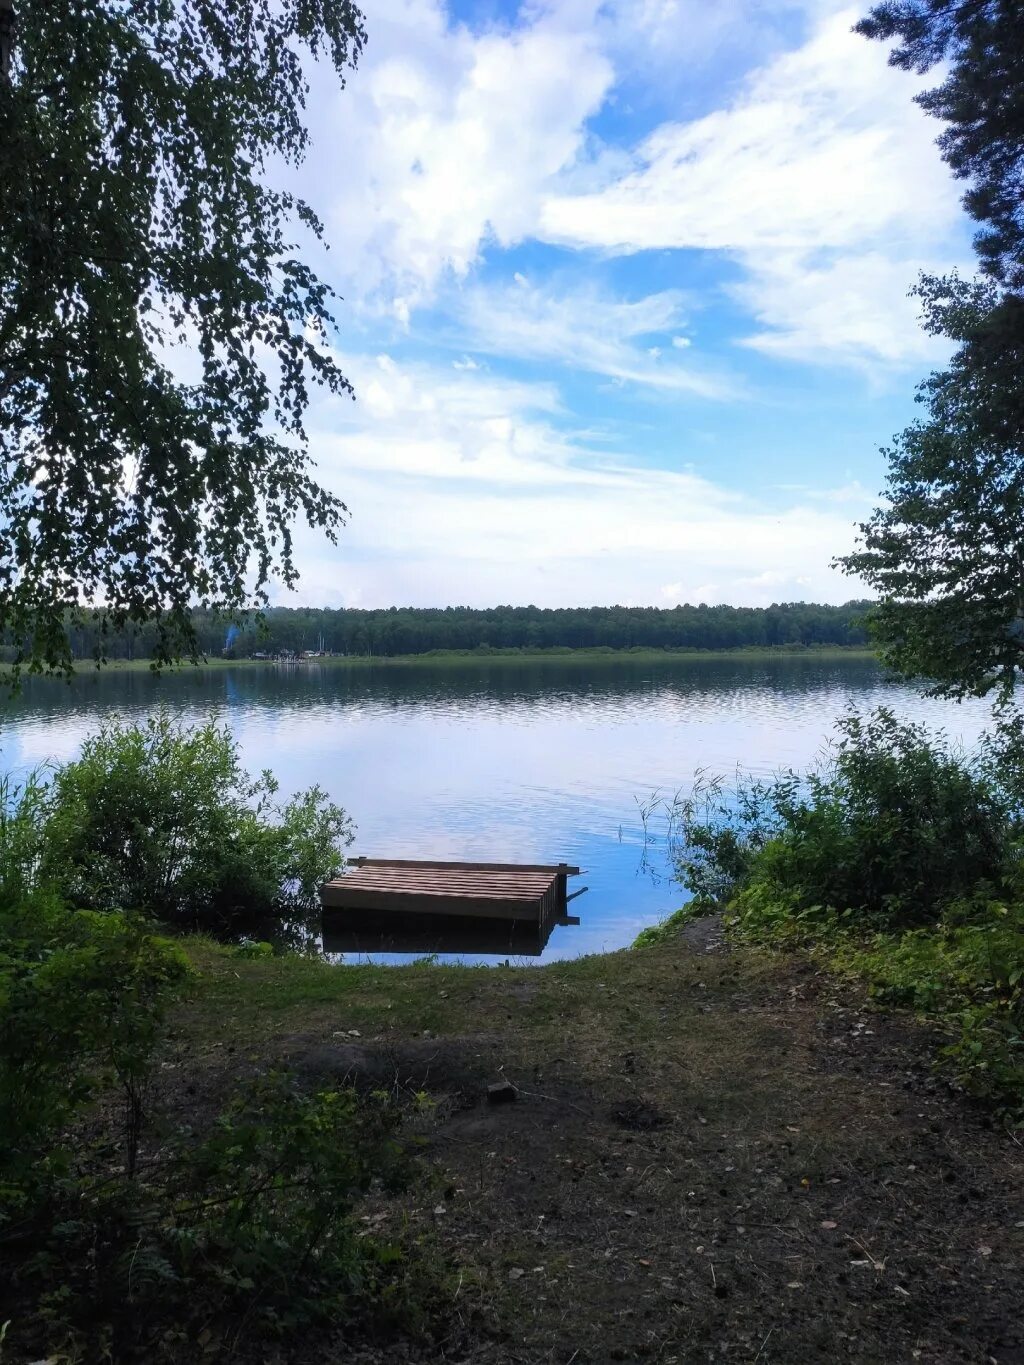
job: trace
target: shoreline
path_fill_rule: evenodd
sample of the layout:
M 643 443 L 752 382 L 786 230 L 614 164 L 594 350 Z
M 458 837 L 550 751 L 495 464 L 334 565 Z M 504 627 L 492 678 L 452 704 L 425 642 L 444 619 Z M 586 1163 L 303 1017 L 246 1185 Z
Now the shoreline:
M 184 661 L 155 670 L 150 659 L 111 660 L 98 667 L 89 659 L 75 662 L 75 677 L 104 672 L 167 672 L 174 673 L 269 668 L 341 668 L 364 669 L 427 666 L 456 666 L 500 664 L 605 663 L 665 664 L 736 659 L 763 660 L 783 660 L 876 658 L 876 651 L 869 645 L 812 645 L 808 646 L 746 646 L 709 650 L 682 647 L 677 649 L 645 649 L 557 648 L 531 651 L 515 649 L 490 649 L 485 652 L 451 650 L 387 656 L 346 655 L 294 660 L 205 658 L 195 662 Z

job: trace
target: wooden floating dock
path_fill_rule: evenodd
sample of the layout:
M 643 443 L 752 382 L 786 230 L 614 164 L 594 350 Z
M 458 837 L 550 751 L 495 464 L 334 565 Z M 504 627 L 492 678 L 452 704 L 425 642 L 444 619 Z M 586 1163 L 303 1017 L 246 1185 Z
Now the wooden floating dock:
M 566 864 L 538 865 L 374 859 L 361 857 L 348 861 L 353 870 L 322 885 L 320 895 L 323 911 L 380 912 L 382 925 L 389 915 L 457 916 L 549 926 L 566 920 L 567 878 L 579 874 L 580 869 Z

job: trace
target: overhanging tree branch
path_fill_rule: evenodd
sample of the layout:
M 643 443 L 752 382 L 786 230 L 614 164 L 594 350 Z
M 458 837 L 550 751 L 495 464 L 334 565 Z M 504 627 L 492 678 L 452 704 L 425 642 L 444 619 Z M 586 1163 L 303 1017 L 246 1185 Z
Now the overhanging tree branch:
M 0 525 L 0 628 L 30 668 L 67 669 L 66 614 L 87 603 L 102 603 L 112 626 L 156 617 L 161 627 L 160 659 L 195 649 L 190 610 L 199 604 L 231 611 L 265 600 L 270 575 L 295 581 L 291 528 L 300 519 L 333 539 L 346 516 L 343 502 L 314 479 L 304 421 L 314 384 L 350 396 L 351 388 L 324 342 L 333 328 L 333 292 L 294 253 L 295 219 L 316 239 L 324 230 L 308 205 L 266 184 L 263 169 L 269 158 L 300 161 L 308 145 L 303 64 L 309 56 L 332 65 L 340 82 L 366 41 L 361 14 L 350 0 L 197 0 L 186 6 L 57 0 L 18 6 L 15 49 L 14 0 L 0 0 L 4 76 L 0 83 Z

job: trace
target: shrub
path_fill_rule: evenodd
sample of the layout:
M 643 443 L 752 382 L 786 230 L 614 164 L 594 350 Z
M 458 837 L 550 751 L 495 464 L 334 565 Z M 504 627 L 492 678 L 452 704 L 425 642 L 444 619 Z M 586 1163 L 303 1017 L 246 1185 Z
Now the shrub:
M 181 947 L 153 933 L 151 920 L 116 907 L 130 904 L 170 917 L 227 917 L 264 905 L 285 916 L 311 900 L 321 877 L 337 867 L 349 823 L 315 788 L 278 808 L 271 776 L 249 780 L 226 730 L 178 728 L 162 715 L 144 726 L 109 726 L 87 743 L 80 760 L 57 771 L 49 788 L 36 777 L 0 788 L 0 1325 L 0 1339 L 22 1359 L 190 1361 L 236 1350 L 243 1334 L 265 1338 L 325 1323 L 333 1335 L 367 1313 L 415 1327 L 429 1310 L 434 1283 L 424 1261 L 368 1233 L 354 1218 L 355 1201 L 404 1180 L 407 1163 L 396 1136 L 400 1113 L 386 1094 L 361 1099 L 349 1088 L 304 1093 L 284 1077 L 263 1078 L 228 1102 L 218 1119 L 172 1129 L 166 1121 L 142 1144 L 145 1123 L 159 1107 L 157 1057 L 168 1009 L 192 975 Z M 265 957 L 270 945 L 248 939 L 240 952 Z M 59 885 L 80 903 L 70 910 L 56 897 Z
M 807 946 L 834 967 L 865 980 L 876 999 L 936 1016 L 949 1028 L 952 1040 L 944 1052 L 962 1083 L 976 1093 L 992 1097 L 1015 1119 L 1024 1119 L 1024 891 L 1021 874 L 1022 824 L 1022 722 L 1006 719 L 971 755 L 882 709 L 866 720 L 850 714 L 839 725 L 839 740 L 816 770 L 803 777 L 789 771 L 772 781 L 741 782 L 731 792 L 718 780 L 700 779 L 692 797 L 675 805 L 672 837 L 679 877 L 702 899 L 728 902 L 727 924 L 749 940 Z
M 49 1178 L 67 1162 L 57 1140 L 68 1121 L 106 1085 L 116 1084 L 123 1100 L 123 1162 L 129 1174 L 134 1170 L 147 1083 L 165 1011 L 190 974 L 179 947 L 152 934 L 147 926 L 125 916 L 69 911 L 39 894 L 18 908 L 0 910 L 0 1173 L 0 1223 L 4 1194 L 11 1205 L 24 1202 L 35 1180 Z
M 396 1135 L 401 1113 L 384 1092 L 361 1099 L 351 1087 L 304 1094 L 286 1076 L 272 1075 L 257 1082 L 232 1100 L 204 1142 L 182 1153 L 172 1181 L 176 1185 L 173 1224 L 163 1229 L 159 1241 L 176 1277 L 199 1286 L 212 1282 L 211 1309 L 255 1312 L 278 1331 L 322 1320 L 342 1324 L 356 1302 L 375 1299 L 389 1268 L 402 1261 L 400 1250 L 358 1237 L 352 1218 L 355 1202 L 373 1186 L 394 1190 L 405 1185 L 410 1169 Z
M 838 723 L 838 738 L 818 768 L 803 776 L 789 771 L 770 781 L 740 781 L 732 792 L 718 780 L 699 782 L 692 797 L 677 806 L 674 844 L 678 874 L 700 899 L 722 900 L 756 890 L 746 901 L 752 913 L 764 908 L 766 893 L 785 905 L 787 916 L 823 907 L 852 912 L 879 928 L 934 922 L 947 904 L 965 897 L 1002 893 L 1017 877 L 1020 833 L 1016 816 L 1017 793 L 1005 778 L 1007 735 L 985 740 L 974 755 L 964 753 L 941 734 L 934 735 L 882 708 L 867 719 L 851 713 Z
M 417 1329 L 433 1311 L 434 1277 L 427 1262 L 398 1245 L 369 1236 L 353 1208 L 370 1190 L 392 1190 L 408 1177 L 407 1157 L 396 1139 L 400 1111 L 385 1093 L 362 1098 L 348 1088 L 304 1093 L 283 1076 L 262 1078 L 228 1101 L 217 1119 L 172 1128 L 156 1060 L 168 1011 L 191 973 L 180 947 L 153 934 L 147 921 L 116 912 L 70 911 L 38 892 L 29 903 L 0 913 L 0 1323 L 8 1320 L 8 1347 L 20 1359 L 192 1361 L 219 1347 L 233 1350 L 244 1333 L 259 1338 L 323 1324 L 333 1333 L 366 1316 Z M 143 1127 L 159 1111 L 162 1125 Z
M 63 1180 L 38 1211 L 34 1254 L 9 1266 L 9 1291 L 18 1301 L 16 1345 L 44 1352 L 59 1344 L 62 1358 L 192 1361 L 214 1353 L 238 1351 L 243 1339 L 284 1338 L 322 1326 L 337 1334 L 383 1317 L 387 1326 L 421 1327 L 432 1310 L 436 1283 L 426 1263 L 400 1246 L 371 1235 L 355 1217 L 355 1204 L 371 1190 L 403 1186 L 410 1172 L 396 1136 L 400 1111 L 384 1094 L 360 1100 L 350 1088 L 304 1094 L 282 1075 L 256 1081 L 230 1101 L 207 1135 L 165 1141 L 161 1160 L 146 1164 L 135 1181 L 82 1174 Z
M 161 713 L 140 725 L 111 722 L 84 743 L 80 757 L 56 770 L 49 793 L 40 875 L 74 905 L 95 909 L 131 908 L 188 926 L 221 929 L 269 916 L 299 916 L 315 907 L 317 885 L 341 869 L 343 847 L 352 841 L 351 825 L 345 814 L 316 786 L 283 806 L 276 803 L 278 785 L 268 771 L 253 779 L 242 768 L 238 747 L 228 730 L 213 723 L 189 728 Z

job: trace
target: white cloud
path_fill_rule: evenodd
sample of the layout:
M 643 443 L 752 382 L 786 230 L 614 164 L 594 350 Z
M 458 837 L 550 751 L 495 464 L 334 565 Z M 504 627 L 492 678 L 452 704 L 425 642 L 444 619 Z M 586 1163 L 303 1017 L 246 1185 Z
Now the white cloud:
M 314 114 L 315 149 L 304 173 L 311 199 L 325 211 L 334 252 L 330 273 L 351 305 L 370 300 L 408 330 L 418 307 L 433 302 L 443 279 L 465 279 L 488 251 L 533 239 L 620 254 L 655 248 L 702 248 L 730 254 L 744 272 L 733 293 L 757 323 L 742 344 L 787 359 L 869 366 L 915 365 L 939 357 L 938 345 L 923 336 L 906 292 L 921 267 L 944 269 L 964 257 L 957 192 L 934 146 L 936 127 L 912 102 L 916 79 L 887 67 L 885 47 L 850 33 L 859 11 L 824 0 L 730 0 L 712 11 L 689 0 L 552 0 L 521 10 L 514 24 L 477 30 L 450 22 L 441 0 L 380 0 L 363 64 L 340 95 L 323 84 Z M 712 51 L 746 59 L 756 50 L 768 54 L 728 105 L 688 122 L 664 122 L 632 149 L 595 142 L 587 122 L 618 96 L 624 79 L 673 53 L 675 66 L 697 73 Z M 782 33 L 797 20 L 814 25 L 810 38 L 794 51 L 778 52 Z M 543 289 L 518 270 L 512 278 L 527 293 Z M 693 370 L 678 370 L 662 386 L 681 386 Z
M 446 271 L 465 276 L 486 243 L 510 244 L 534 230 L 541 199 L 555 176 L 573 162 L 583 145 L 585 120 L 601 106 L 615 78 L 610 61 L 600 50 L 589 5 L 535 12 L 517 26 L 474 32 L 462 25 L 449 26 L 446 9 L 438 0 L 381 0 L 371 15 L 371 41 L 346 90 L 329 99 L 325 76 L 315 119 L 315 148 L 304 172 L 311 199 L 324 208 L 344 295 L 378 294 L 400 321 L 407 322 L 411 308 L 428 299 Z M 324 200 L 323 171 L 325 157 L 335 166 L 333 204 Z
M 738 292 L 763 326 L 750 343 L 790 357 L 912 361 L 921 357 L 922 347 L 912 308 L 894 304 L 913 280 L 918 265 L 957 257 L 951 241 L 960 221 L 957 192 L 933 144 L 936 126 L 912 103 L 914 81 L 887 66 L 885 49 L 849 32 L 857 11 L 846 10 L 826 18 L 805 46 L 778 57 L 751 76 L 734 104 L 691 122 L 662 124 L 637 148 L 632 169 L 596 193 L 550 195 L 542 207 L 541 232 L 549 241 L 626 253 L 655 248 L 701 248 L 731 252 L 748 274 Z
M 635 170 L 597 195 L 551 196 L 542 209 L 542 230 L 554 240 L 626 250 L 677 247 L 753 250 L 856 246 L 880 231 L 912 232 L 948 226 L 956 216 L 956 193 L 932 143 L 936 129 L 910 101 L 913 89 L 907 77 L 888 68 L 884 48 L 850 33 L 854 10 L 830 17 L 806 46 L 780 57 L 751 77 L 739 101 L 694 122 L 659 126 L 637 149 Z
M 724 397 L 732 391 L 732 384 L 709 367 L 662 357 L 661 348 L 647 340 L 667 334 L 680 325 L 686 315 L 686 299 L 680 291 L 663 291 L 632 301 L 611 298 L 592 288 L 561 291 L 549 284 L 542 290 L 523 281 L 510 288 L 475 286 L 464 291 L 456 307 L 461 336 L 475 348 L 489 354 L 551 361 L 566 368 L 584 370 L 618 380 L 670 391 L 689 392 L 706 397 Z
M 703 82 L 708 70 L 732 72 L 769 59 L 794 42 L 794 34 L 804 30 L 806 25 L 839 8 L 837 0 L 690 0 L 611 0 L 602 7 L 598 19 L 604 40 L 633 95 L 641 100 L 667 96 L 677 107 L 708 95 Z
M 347 497 L 343 484 L 353 470 L 372 471 L 384 484 L 398 474 L 450 483 L 547 486 L 564 480 L 564 472 L 582 453 L 553 420 L 563 414 L 558 390 L 549 383 L 526 383 L 492 375 L 482 368 L 453 370 L 422 363 L 398 363 L 386 353 L 373 358 L 357 355 L 338 357 L 343 369 L 352 378 L 360 398 L 356 404 L 320 397 L 313 417 L 314 446 L 329 483 Z M 390 527 L 382 526 L 386 540 L 391 538 Z
M 854 505 L 858 516 L 866 515 L 879 499 L 858 480 L 852 479 L 843 485 L 829 488 L 812 488 L 805 485 L 781 485 L 780 490 L 788 494 L 796 494 L 815 502 Z
M 937 128 L 912 105 L 914 79 L 886 67 L 884 47 L 850 35 L 853 10 L 834 16 L 832 0 L 722 0 L 721 7 L 678 0 L 538 0 L 509 23 L 476 30 L 450 21 L 442 0 L 379 0 L 364 63 L 340 96 L 319 72 L 314 79 L 315 149 L 299 178 L 326 219 L 334 251 L 323 272 L 348 299 L 338 315 L 368 336 L 380 354 L 339 356 L 359 395 L 357 404 L 317 396 L 310 424 L 322 479 L 349 502 L 354 519 L 335 550 L 308 533 L 298 538 L 302 601 L 335 603 L 566 602 L 698 600 L 761 604 L 789 596 L 843 601 L 859 589 L 828 567 L 853 541 L 852 519 L 872 504 L 851 473 L 823 470 L 818 446 L 808 478 L 845 487 L 773 489 L 758 503 L 752 483 L 773 478 L 752 457 L 764 411 L 723 404 L 688 430 L 656 395 L 736 396 L 742 384 L 706 358 L 725 326 L 738 335 L 735 370 L 751 365 L 751 349 L 796 361 L 890 367 L 931 358 L 905 293 L 920 264 L 942 267 L 959 220 L 956 193 L 931 142 Z M 671 96 L 676 117 L 633 146 L 635 128 L 650 127 L 654 95 L 645 107 L 637 73 L 688 62 Z M 605 379 L 595 410 L 617 414 L 611 430 L 591 411 L 563 406 L 585 386 L 559 388 L 554 377 L 581 370 Z M 643 385 L 648 403 L 631 441 L 610 386 Z M 798 49 L 779 56 L 780 15 L 803 10 L 814 32 Z M 592 271 L 593 284 L 578 283 L 596 257 L 666 249 L 662 255 Z M 503 266 L 506 287 L 482 282 L 475 268 L 486 257 L 493 280 L 501 247 L 530 242 Z M 548 382 L 523 382 L 503 375 L 502 358 L 534 361 Z M 409 333 L 400 343 L 433 360 L 396 361 L 394 326 L 380 324 L 381 309 Z M 727 262 L 732 281 L 723 287 L 716 261 L 670 253 L 698 249 Z M 737 85 L 736 72 L 758 49 L 763 66 Z M 603 129 L 619 143 L 598 145 L 589 124 L 600 109 Z M 717 98 L 724 107 L 685 122 L 678 110 L 706 109 Z
M 322 604 L 407 605 L 526 603 L 551 606 L 625 602 L 650 605 L 665 601 L 665 575 L 676 573 L 682 590 L 669 598 L 763 605 L 789 597 L 841 602 L 859 594 L 858 586 L 828 568 L 832 557 L 853 547 L 848 518 L 797 506 L 771 517 L 750 506 L 730 508 L 710 490 L 668 474 L 612 476 L 554 492 L 525 486 L 514 499 L 485 486 L 440 488 L 404 476 L 383 482 L 362 471 L 347 479 L 343 490 L 355 514 L 342 546 L 333 550 L 301 544 L 302 600 Z
M 948 352 L 948 343 L 925 333 L 918 323 L 919 304 L 907 292 L 922 268 L 940 272 L 949 267 L 950 257 L 916 255 L 898 246 L 888 253 L 880 249 L 845 254 L 785 252 L 771 253 L 751 266 L 749 278 L 730 291 L 747 308 L 761 328 L 743 340 L 742 344 L 769 354 L 813 364 L 825 358 L 876 371 L 878 365 L 939 364 Z
M 857 587 L 829 570 L 829 561 L 853 541 L 849 513 L 798 495 L 776 511 L 724 488 L 687 468 L 653 469 L 622 448 L 608 456 L 561 426 L 564 416 L 551 386 L 523 384 L 477 372 L 401 364 L 384 355 L 371 363 L 356 357 L 343 358 L 364 396 L 357 406 L 329 402 L 318 410 L 313 445 L 323 479 L 350 505 L 353 520 L 334 550 L 303 533 L 297 540 L 304 600 L 317 603 L 407 604 L 529 602 L 548 605 L 616 601 L 654 603 L 665 600 L 666 584 L 716 585 L 716 599 L 760 604 L 779 599 L 788 583 L 798 595 L 845 601 Z

